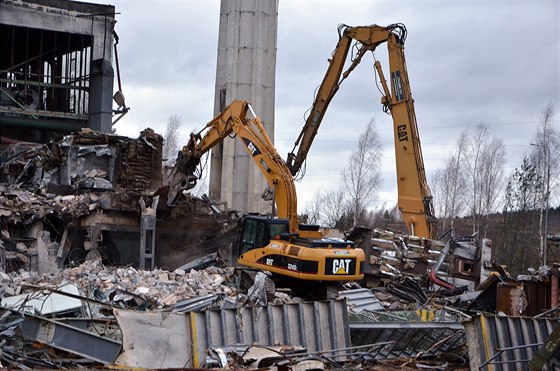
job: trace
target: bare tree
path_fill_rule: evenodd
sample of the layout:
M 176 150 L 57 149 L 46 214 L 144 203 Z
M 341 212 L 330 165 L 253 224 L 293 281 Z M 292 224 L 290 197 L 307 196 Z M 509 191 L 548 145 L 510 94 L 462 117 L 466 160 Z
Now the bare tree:
M 315 224 L 322 224 L 321 215 L 323 200 L 323 193 L 319 190 L 315 192 L 312 200 L 307 202 L 303 211 L 303 215 L 305 215 L 308 223 Z
M 480 168 L 481 186 L 481 213 L 484 220 L 481 224 L 484 236 L 486 236 L 490 215 L 499 209 L 499 201 L 502 199 L 504 179 L 505 147 L 501 138 L 494 137 L 489 140 L 486 145 L 482 154 L 482 160 Z
M 368 125 L 365 131 L 361 134 L 355 151 L 351 156 L 348 165 L 343 171 L 342 175 L 347 197 L 352 215 L 354 225 L 358 224 L 363 217 L 367 208 L 371 205 L 381 181 L 381 174 L 379 170 L 379 165 L 382 153 L 381 149 L 381 145 L 373 119 Z
M 550 199 L 554 199 L 558 196 L 558 192 L 560 187 L 560 133 L 555 129 L 553 124 L 554 118 L 554 108 L 552 104 L 548 104 L 543 110 L 540 123 L 532 142 L 533 146 L 530 155 L 531 163 L 536 167 L 538 174 L 541 174 L 543 181 L 548 183 L 550 193 L 549 195 Z M 543 190 L 542 199 L 544 205 L 545 198 L 546 186 Z
M 181 118 L 176 114 L 174 114 L 169 117 L 164 138 L 163 157 L 168 165 L 172 165 L 175 163 L 180 144 L 179 143 L 179 130 L 181 126 Z
M 344 192 L 340 189 L 339 190 L 329 191 L 325 192 L 322 197 L 321 208 L 321 220 L 324 225 L 330 228 L 337 228 L 341 230 L 350 229 L 346 222 L 348 215 L 349 208 L 345 198 Z
M 541 177 L 543 184 L 539 197 L 539 206 L 540 210 L 539 217 L 539 231 L 541 250 L 543 255 L 546 250 L 548 227 L 548 215 L 550 200 L 554 198 L 557 190 L 559 169 L 558 164 L 558 151 L 560 139 L 558 133 L 553 127 L 554 109 L 551 103 L 544 108 L 542 113 L 541 122 L 533 139 L 533 147 L 530 156 L 531 163 L 535 168 L 537 173 Z
M 348 229 L 347 221 L 349 213 L 347 201 L 346 203 L 344 192 L 340 189 L 323 192 L 319 190 L 314 194 L 313 200 L 307 203 L 303 212 L 307 217 L 309 223 L 318 224 L 330 228 L 338 228 L 342 230 Z
M 368 212 L 368 217 L 367 219 L 369 223 L 365 224 L 366 227 L 374 228 L 378 228 L 390 230 L 395 231 L 399 231 L 402 233 L 408 233 L 400 211 L 397 204 L 388 205 L 385 203 L 378 208 L 377 208 Z
M 482 235 L 486 235 L 487 214 L 497 211 L 499 206 L 500 193 L 503 188 L 504 177 L 505 147 L 501 138 L 492 137 L 489 132 L 488 127 L 483 124 L 480 124 L 475 128 L 473 133 L 468 134 L 465 145 L 465 150 L 460 169 L 465 177 L 465 187 L 462 193 L 465 197 L 465 203 L 470 211 L 473 223 L 473 232 L 482 231 Z
M 436 213 L 441 223 L 441 230 L 444 231 L 449 227 L 453 227 L 453 221 L 455 217 L 460 216 L 460 212 L 464 207 L 463 199 L 459 195 L 459 190 L 464 188 L 465 179 L 461 171 L 461 164 L 463 160 L 467 136 L 464 131 L 457 141 L 457 146 L 447 159 L 443 168 L 437 170 L 432 182 L 433 185 L 434 205 Z

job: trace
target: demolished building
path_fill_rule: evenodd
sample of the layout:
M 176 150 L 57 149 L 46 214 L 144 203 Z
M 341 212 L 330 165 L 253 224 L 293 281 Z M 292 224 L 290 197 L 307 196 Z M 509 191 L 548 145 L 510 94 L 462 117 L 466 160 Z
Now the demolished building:
M 192 260 L 227 248 L 230 242 L 227 235 L 222 241 L 218 239 L 235 227 L 235 215 L 231 215 L 209 200 L 184 196 L 173 209 L 167 208 L 163 202 L 157 206 L 158 192 L 163 193 L 165 189 L 162 179 L 161 136 L 146 128 L 136 140 L 116 135 L 104 134 L 86 129 L 45 145 L 36 145 L 23 152 L 11 154 L 12 147 L 5 149 L 1 176 L 2 180 L 0 212 L 3 220 L 2 229 L 5 248 L 13 253 L 6 256 L 4 262 L 6 271 L 17 270 L 23 262 L 42 273 L 49 270 L 45 266 L 57 268 L 67 262 L 82 262 L 88 252 L 95 250 L 109 263 L 144 267 L 147 259 L 139 247 L 141 238 L 148 239 L 147 231 L 154 232 L 153 241 L 159 250 L 148 263 L 152 268 L 156 266 L 174 269 Z M 154 208 L 157 221 L 150 229 L 142 223 L 142 205 Z M 225 258 L 228 251 L 221 251 Z
M 238 214 L 207 199 L 184 194 L 172 209 L 157 200 L 167 192 L 161 164 L 162 137 L 147 128 L 135 139 L 85 129 L 45 144 L 14 145 L 3 148 L 0 193 L 0 223 L 2 247 L 2 332 L 8 346 L 1 361 L 23 366 L 38 365 L 43 367 L 116 364 L 132 367 L 155 367 L 162 359 L 138 357 L 155 344 L 137 341 L 145 331 L 143 326 L 157 321 L 162 338 L 175 326 L 186 327 L 178 342 L 159 344 L 161 355 L 181 344 L 191 349 L 180 357 L 165 358 L 167 367 L 226 367 L 234 365 L 277 365 L 280 358 L 291 367 L 306 362 L 352 367 L 413 357 L 418 367 L 446 355 L 445 361 L 464 367 L 473 351 L 483 368 L 505 359 L 513 365 L 526 364 L 528 355 L 535 356 L 555 327 L 554 310 L 543 320 L 524 322 L 540 328 L 538 343 L 527 343 L 529 333 L 505 342 L 503 335 L 482 334 L 496 346 L 472 349 L 467 345 L 483 341 L 467 329 L 498 321 L 486 313 L 501 313 L 506 316 L 537 315 L 551 309 L 559 270 L 551 269 L 515 279 L 489 261 L 491 245 L 486 239 L 481 250 L 474 239 L 453 239 L 445 243 L 375 229 L 365 240 L 367 289 L 350 287 L 339 293 L 339 301 L 307 302 L 281 290 L 261 302 L 240 285 L 231 267 L 194 270 L 186 263 L 209 255 L 227 257 L 235 240 Z M 64 362 L 46 352 L 35 353 L 24 345 L 31 340 L 65 354 Z M 84 351 L 79 344 L 97 343 L 103 353 Z M 264 353 L 254 344 L 276 349 L 274 355 Z M 64 342 L 63 338 L 69 334 L 78 341 Z M 99 330 L 99 326 L 113 329 L 110 334 Z M 61 337 L 49 338 L 41 329 Z M 17 328 L 24 342 L 18 344 Z
M 45 143 L 54 134 L 67 134 L 85 127 L 107 133 L 112 131 L 113 82 L 115 75 L 112 63 L 116 40 L 114 36 L 115 12 L 114 6 L 62 0 L 44 0 L 22 1 L 0 1 L 0 42 L 3 50 L 0 56 L 0 123 L 2 127 L 2 137 L 14 140 Z M 122 102 L 119 109 L 127 107 Z
M 210 367 L 289 369 L 368 368 L 374 364 L 421 368 L 526 369 L 530 359 L 551 370 L 557 365 L 554 342 L 558 321 L 558 268 L 539 270 L 515 279 L 491 261 L 491 241 L 450 238 L 446 243 L 377 230 L 361 242 L 366 254 L 364 287 L 349 285 L 337 293 L 337 300 L 307 301 L 284 289 L 266 293 L 264 285 L 242 286 L 232 263 L 231 246 L 236 241 L 238 212 L 207 198 L 183 194 L 172 208 L 158 200 L 166 196 L 167 186 L 162 165 L 162 136 L 147 128 L 135 139 L 112 134 L 112 99 L 118 102 L 117 114 L 126 113 L 122 91 L 113 98 L 111 56 L 115 50 L 114 7 L 59 0 L 0 1 L 0 34 L 11 53 L 0 56 L 0 121 L 3 130 L 0 151 L 0 367 L 39 368 L 85 367 L 124 367 L 161 368 Z M 227 262 L 225 267 L 214 264 L 220 257 Z

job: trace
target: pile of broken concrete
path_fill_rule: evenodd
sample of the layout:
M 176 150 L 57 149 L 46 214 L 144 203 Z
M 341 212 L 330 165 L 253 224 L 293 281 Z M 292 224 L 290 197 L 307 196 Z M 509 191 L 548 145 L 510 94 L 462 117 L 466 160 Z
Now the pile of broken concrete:
M 100 259 L 86 261 L 80 265 L 62 270 L 58 272 L 40 275 L 35 272 L 22 270 L 9 273 L 0 272 L 2 304 L 13 303 L 22 303 L 26 300 L 13 300 L 13 295 L 23 299 L 38 291 L 57 293 L 63 286 L 74 285 L 81 296 L 114 306 L 123 308 L 164 309 L 178 309 L 181 303 L 187 300 L 210 296 L 214 299 L 210 303 L 214 307 L 222 307 L 224 298 L 232 306 L 250 303 L 251 299 L 241 292 L 235 278 L 235 268 L 210 267 L 199 270 L 192 269 L 187 272 L 181 269 L 170 271 L 160 269 L 150 270 L 139 270 L 132 267 L 116 267 L 103 265 Z M 273 303 L 290 302 L 290 296 L 278 294 Z

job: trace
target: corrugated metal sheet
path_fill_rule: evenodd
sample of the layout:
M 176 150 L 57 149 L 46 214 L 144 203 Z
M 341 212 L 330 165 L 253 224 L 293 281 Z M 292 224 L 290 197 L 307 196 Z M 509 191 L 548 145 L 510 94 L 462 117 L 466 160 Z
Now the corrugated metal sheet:
M 122 310 L 115 310 L 115 315 L 123 332 L 123 351 L 117 360 L 117 364 L 129 367 L 158 368 L 202 367 L 207 349 L 227 345 L 243 344 L 276 345 L 298 345 L 305 346 L 308 352 L 325 351 L 350 347 L 350 337 L 347 307 L 345 301 L 324 301 L 318 302 L 250 307 L 234 309 L 211 310 L 181 314 L 158 312 L 142 312 Z
M 347 304 L 350 309 L 355 312 L 359 313 L 364 310 L 369 311 L 384 311 L 384 308 L 379 301 L 375 296 L 369 289 L 365 288 L 349 290 L 339 292 L 339 296 L 346 298 Z
M 528 369 L 528 362 L 542 346 L 548 337 L 559 324 L 559 320 L 547 319 L 537 319 L 521 317 L 484 316 L 482 315 L 465 324 L 471 369 L 494 370 L 500 371 L 505 370 L 523 370 Z M 553 366 L 546 366 L 546 370 L 554 370 Z
M 198 311 L 203 310 L 210 306 L 216 301 L 221 298 L 221 294 L 217 293 L 201 296 L 192 298 L 179 301 L 171 307 L 174 313 L 184 313 L 192 311 Z
M 381 343 L 388 343 L 368 355 L 373 359 L 379 360 L 406 357 L 415 357 L 419 355 L 433 355 L 450 352 L 464 345 L 465 339 L 463 326 L 460 322 L 452 321 L 436 321 L 440 316 L 432 312 L 421 311 L 417 312 L 401 312 L 380 314 L 371 318 L 361 316 L 351 315 L 349 324 L 352 344 L 354 346 Z

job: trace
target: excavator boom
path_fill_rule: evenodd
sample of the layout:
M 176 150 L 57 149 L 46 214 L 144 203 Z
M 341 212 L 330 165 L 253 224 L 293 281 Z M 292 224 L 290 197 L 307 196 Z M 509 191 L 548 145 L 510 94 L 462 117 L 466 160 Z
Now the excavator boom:
M 410 233 L 419 237 L 434 238 L 435 226 L 431 193 L 427 183 L 414 107 L 404 55 L 404 44 L 406 37 L 406 28 L 401 24 L 393 24 L 386 27 L 375 25 L 357 27 L 339 26 L 339 41 L 329 61 L 329 66 L 314 101 L 301 133 L 295 143 L 294 150 L 287 156 L 287 166 L 294 177 L 300 170 L 318 130 L 329 104 L 342 83 L 360 62 L 367 51 L 373 52 L 381 43 L 387 43 L 389 56 L 390 80 L 390 89 L 384 78 L 380 63 L 375 61 L 375 69 L 380 77 L 384 92 L 382 99 L 384 111 L 392 115 L 394 127 L 395 151 L 397 168 L 398 206 Z M 349 67 L 343 72 L 349 51 L 354 44 L 357 48 Z
M 196 167 L 200 162 L 201 156 L 227 137 L 234 133 L 243 143 L 247 151 L 261 171 L 273 191 L 278 212 L 278 217 L 288 219 L 290 233 L 296 233 L 298 228 L 297 213 L 297 198 L 293 179 L 283 160 L 276 151 L 266 132 L 259 118 L 253 114 L 253 118 L 247 120 L 247 113 L 252 109 L 247 101 L 235 100 L 213 119 L 198 133 L 192 133 L 188 143 L 180 152 L 170 182 L 172 189 L 169 193 L 168 203 L 172 204 L 174 199 L 180 191 L 193 187 L 196 180 L 192 178 Z

